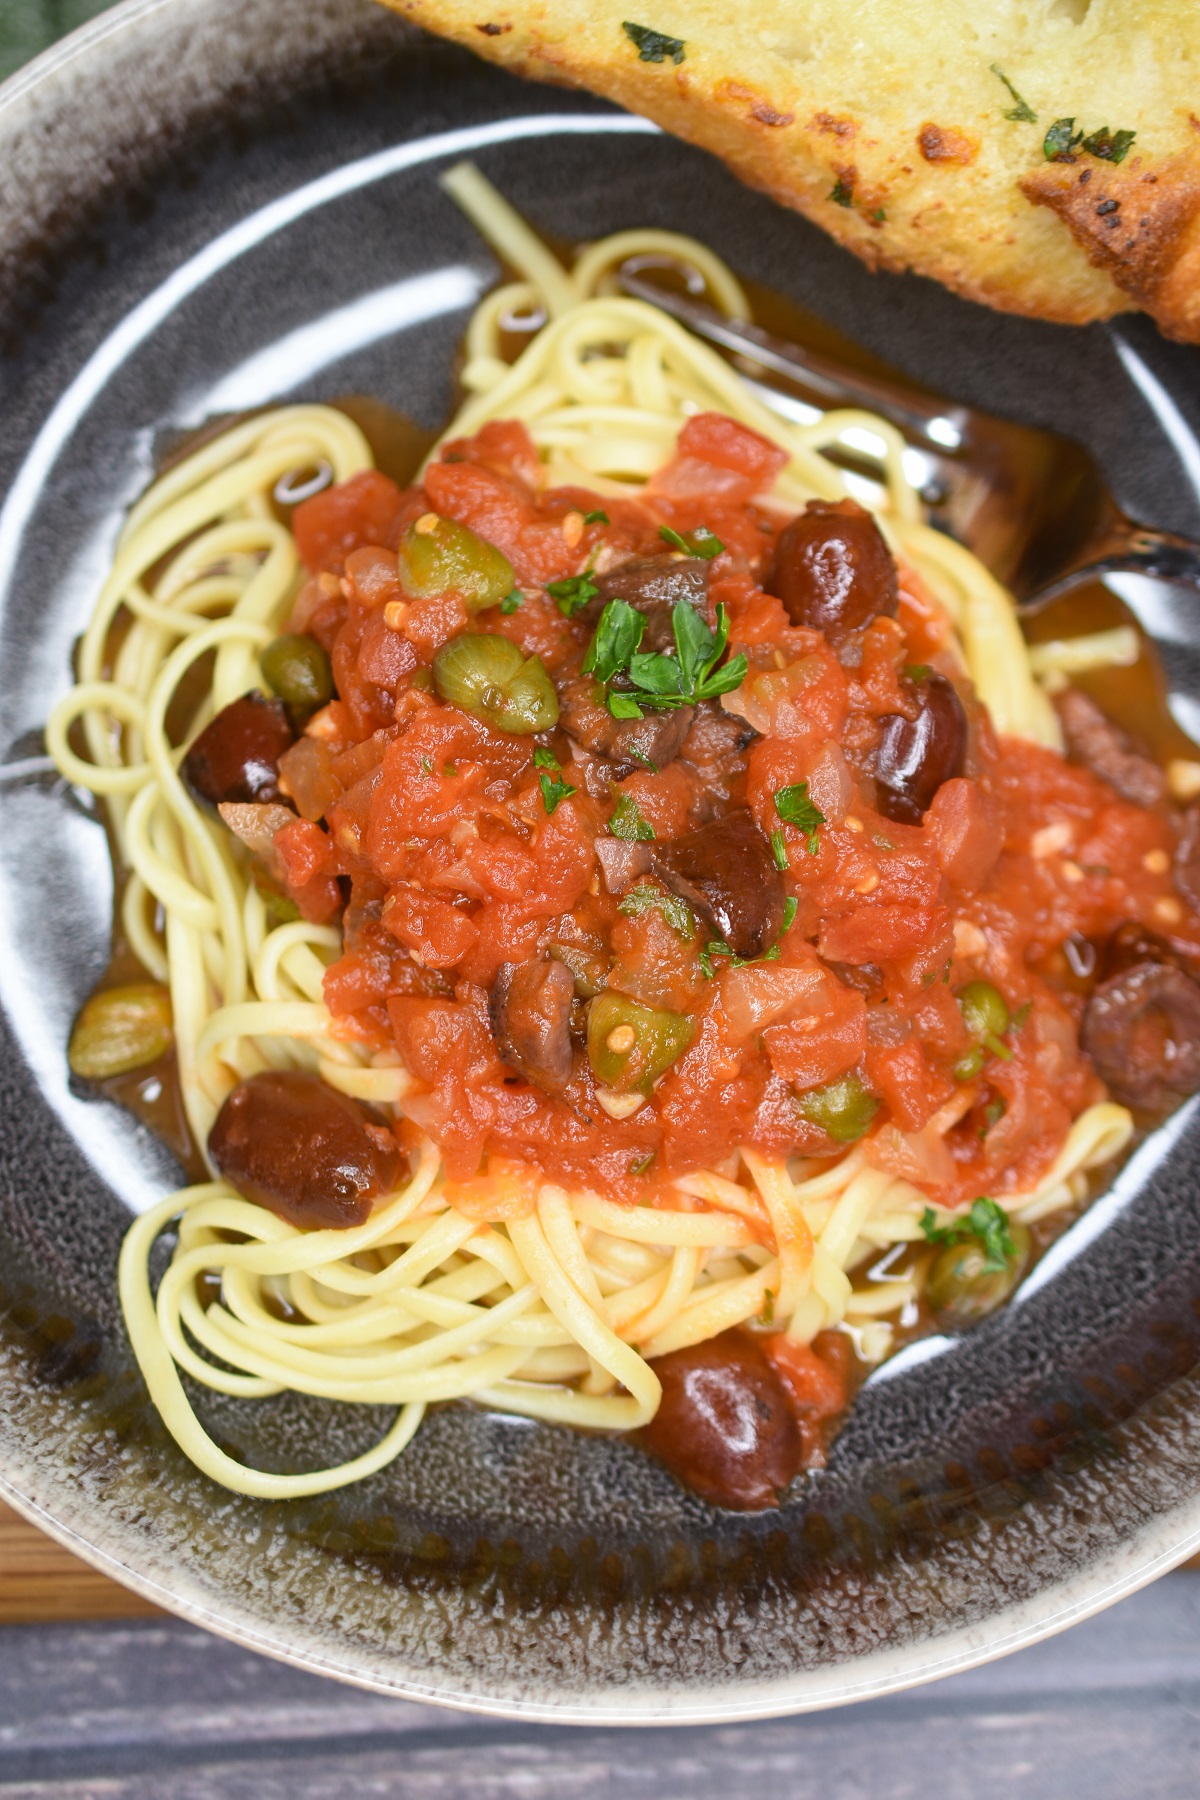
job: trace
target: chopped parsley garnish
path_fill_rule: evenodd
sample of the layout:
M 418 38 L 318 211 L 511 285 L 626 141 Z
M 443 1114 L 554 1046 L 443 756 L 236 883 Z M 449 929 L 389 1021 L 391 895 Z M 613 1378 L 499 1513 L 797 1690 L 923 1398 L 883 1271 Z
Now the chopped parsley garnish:
M 542 771 L 551 770 L 553 775 L 542 772 L 538 779 L 546 814 L 552 815 L 561 801 L 573 795 L 577 789 L 561 779 L 560 765 L 553 753 L 543 747 L 539 746 L 534 749 L 533 764 Z
M 880 223 L 886 222 L 887 215 L 884 208 L 880 207 L 873 210 L 869 215 L 870 218 L 873 222 Z
M 635 1159 L 630 1165 L 628 1173 L 632 1176 L 637 1176 L 645 1173 L 653 1163 L 656 1153 L 653 1148 Z
M 516 612 L 524 603 L 524 595 L 519 589 L 515 588 L 499 602 L 499 609 L 502 614 L 510 616 Z
M 933 1208 L 926 1207 L 919 1222 L 928 1242 L 943 1245 L 952 1245 L 971 1238 L 979 1239 L 985 1251 L 984 1273 L 1003 1273 L 1016 1256 L 1008 1215 L 994 1199 L 985 1196 L 976 1198 L 967 1213 L 946 1226 L 938 1226 Z
M 1012 1016 L 1009 1029 L 1014 1032 L 1020 1031 L 1027 1022 L 1031 1014 L 1033 1004 L 1032 1000 L 1026 1000 Z
M 724 605 L 717 605 L 717 627 L 714 634 L 697 611 L 685 602 L 678 602 L 671 608 L 675 653 L 643 653 L 639 648 L 645 627 L 645 616 L 619 598 L 606 604 L 582 665 L 584 673 L 593 673 L 608 689 L 605 701 L 613 718 L 642 719 L 644 707 L 666 709 L 714 698 L 739 686 L 747 671 L 747 659 L 741 652 L 720 668 L 716 667 L 727 646 L 729 625 Z M 608 686 L 619 674 L 628 678 L 630 689 L 613 690 Z
M 678 66 L 685 58 L 685 42 L 642 25 L 625 20 L 621 25 L 624 32 L 638 50 L 640 60 L 644 62 L 660 63 L 669 58 Z
M 458 774 L 457 766 L 451 761 L 446 761 L 443 768 L 443 775 L 448 778 L 455 778 Z
M 618 797 L 614 811 L 608 823 L 608 829 L 611 835 L 628 842 L 642 842 L 655 840 L 654 828 L 641 814 L 635 799 L 632 794 L 623 794 Z
M 777 867 L 781 873 L 786 873 L 789 867 L 789 863 L 785 839 L 782 831 L 777 828 L 772 831 L 770 839 L 773 856 Z
M 433 767 L 431 759 L 427 755 L 423 755 L 420 759 L 420 768 L 422 773 L 427 776 L 433 774 Z
M 1074 161 L 1074 151 L 1082 143 L 1083 133 L 1074 131 L 1075 121 L 1074 117 L 1057 119 L 1049 128 L 1043 141 L 1043 151 L 1046 159 L 1052 161 Z
M 603 509 L 596 509 L 583 514 L 585 525 L 598 524 L 608 525 L 610 521 L 609 516 Z
M 549 583 L 546 590 L 568 619 L 595 598 L 599 591 L 590 571 Z
M 605 606 L 582 663 L 582 672 L 595 675 L 600 682 L 607 684 L 619 673 L 626 670 L 641 641 L 646 622 L 643 614 L 623 600 L 615 598 Z
M 786 823 L 792 825 L 807 837 L 808 854 L 815 856 L 819 851 L 818 828 L 826 823 L 825 816 L 809 797 L 807 780 L 783 787 L 775 792 L 774 801 L 777 814 Z
M 1015 104 L 1013 108 L 1004 112 L 1003 116 L 1009 121 L 1016 122 L 1036 123 L 1038 115 L 1028 104 L 1003 71 L 997 64 L 991 64 L 990 71 L 1005 85 Z
M 622 915 L 637 917 L 652 909 L 658 910 L 669 925 L 683 938 L 691 937 L 696 923 L 691 910 L 683 900 L 674 895 L 660 890 L 647 882 L 641 882 L 629 891 L 619 903 L 618 910 Z
M 1122 129 L 1112 133 L 1106 125 L 1082 139 L 1082 149 L 1096 158 L 1118 164 L 1125 158 L 1136 137 L 1136 130 Z
M 780 937 L 786 934 L 794 921 L 798 908 L 798 899 L 792 895 L 786 898 L 780 933 Z
M 905 673 L 909 680 L 916 682 L 926 680 L 933 676 L 935 672 L 931 666 L 923 664 L 906 665 Z
M 658 767 L 644 752 L 632 746 L 627 752 L 630 758 L 638 763 L 651 773 L 656 775 L 659 771 Z
M 701 526 L 686 537 L 665 525 L 659 527 L 659 536 L 668 545 L 688 555 L 710 561 L 723 552 L 725 545 L 707 527 Z
M 828 196 L 829 200 L 844 208 L 850 208 L 853 204 L 854 193 L 852 183 L 847 181 L 843 177 L 839 177 L 836 181 Z

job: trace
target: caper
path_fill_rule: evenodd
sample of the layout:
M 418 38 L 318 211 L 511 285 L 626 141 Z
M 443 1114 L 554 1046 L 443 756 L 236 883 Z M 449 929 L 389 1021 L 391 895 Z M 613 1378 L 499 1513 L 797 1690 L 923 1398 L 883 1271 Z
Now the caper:
M 959 992 L 958 999 L 968 1031 L 979 1041 L 986 1041 L 989 1036 L 999 1036 L 1008 1028 L 1010 1016 L 1007 1005 L 998 990 L 989 982 L 978 980 L 968 984 Z
M 173 1035 L 171 1002 L 168 989 L 157 984 L 143 983 L 103 990 L 91 996 L 81 1010 L 73 1026 L 68 1049 L 68 1063 L 74 1074 L 86 1080 L 100 1081 L 120 1076 L 157 1061 L 171 1047 Z
M 575 993 L 578 998 L 592 999 L 602 990 L 607 970 L 607 964 L 604 958 L 580 945 L 552 942 L 547 947 L 549 957 L 562 963 L 570 970 L 575 982 Z
M 879 1100 L 869 1092 L 855 1074 L 850 1073 L 822 1087 L 804 1093 L 798 1097 L 799 1108 L 804 1117 L 821 1128 L 837 1142 L 852 1142 L 864 1135 L 878 1111 Z
M 966 1083 L 976 1078 L 982 1070 L 985 1061 L 984 1052 L 979 1046 L 975 1046 L 955 1063 L 952 1071 L 954 1080 Z
M 670 1067 L 690 1044 L 694 1031 L 693 1021 L 684 1014 L 647 1007 L 609 989 L 593 1000 L 589 1005 L 587 1043 L 589 1063 L 599 1083 L 622 1094 L 636 1090 L 648 1092 L 654 1081 Z
M 285 634 L 273 640 L 262 652 L 260 663 L 264 679 L 292 714 L 307 717 L 329 702 L 334 692 L 331 666 L 325 651 L 315 639 L 307 635 Z
M 451 519 L 424 513 L 408 531 L 398 553 L 398 572 L 405 591 L 421 599 L 456 591 L 471 615 L 501 602 L 515 587 L 515 574 L 506 556 L 467 527 Z
M 941 1320 L 949 1324 L 970 1325 L 987 1316 L 1007 1300 L 1024 1273 L 1031 1251 L 1030 1233 L 1024 1225 L 1010 1221 L 1008 1228 L 1014 1252 L 1003 1268 L 989 1267 L 988 1253 L 981 1239 L 972 1235 L 942 1249 L 933 1261 L 925 1287 L 925 1298 Z
M 550 730 L 558 723 L 559 709 L 554 687 L 540 657 L 525 658 L 515 643 L 500 635 L 467 633 L 447 641 L 437 653 L 432 667 L 438 696 L 475 714 L 497 729 L 524 735 Z

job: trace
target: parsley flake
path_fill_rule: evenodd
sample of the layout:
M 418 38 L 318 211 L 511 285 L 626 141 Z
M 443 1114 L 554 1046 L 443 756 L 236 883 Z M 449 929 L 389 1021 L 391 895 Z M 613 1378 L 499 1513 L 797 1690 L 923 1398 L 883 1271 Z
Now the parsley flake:
M 615 599 L 606 604 L 581 665 L 584 674 L 594 674 L 599 681 L 606 684 L 627 668 L 641 641 L 645 628 L 645 616 L 623 599 Z
M 906 665 L 905 673 L 910 681 L 919 682 L 931 678 L 935 672 L 931 666 L 924 664 Z
M 639 650 L 646 618 L 623 599 L 607 602 L 582 664 L 583 673 L 592 673 L 608 689 L 605 698 L 611 716 L 622 719 L 641 719 L 644 707 L 673 708 L 716 697 L 739 686 L 747 671 L 747 659 L 741 652 L 717 669 L 728 642 L 728 616 L 722 603 L 717 605 L 717 629 L 712 631 L 697 611 L 685 602 L 678 602 L 671 608 L 675 653 L 646 653 Z M 618 675 L 626 677 L 630 686 L 615 690 L 609 686 Z
M 786 900 L 780 932 L 780 937 L 784 936 L 790 928 L 795 919 L 798 908 L 798 899 L 794 896 L 788 896 Z
M 642 816 L 635 799 L 632 794 L 621 794 L 617 799 L 614 811 L 608 823 L 608 829 L 611 835 L 628 842 L 645 842 L 655 840 L 655 832 L 651 824 Z
M 1124 160 L 1137 135 L 1135 130 L 1124 129 L 1112 132 L 1105 126 L 1083 138 L 1081 147 L 1087 153 L 1099 159 L 1118 164 Z
M 622 24 L 622 30 L 638 50 L 640 61 L 654 63 L 660 63 L 669 58 L 678 66 L 685 58 L 685 41 L 667 35 L 645 26 L 625 20 Z
M 984 1248 L 985 1258 L 982 1273 L 1004 1273 L 1017 1254 L 1011 1233 L 1008 1215 L 994 1199 L 984 1196 L 975 1199 L 967 1213 L 944 1226 L 939 1226 L 933 1208 L 926 1207 L 919 1221 L 928 1243 L 950 1245 L 972 1238 L 978 1239 Z
M 503 615 L 510 616 L 516 612 L 524 603 L 524 596 L 520 589 L 514 588 L 499 602 L 499 610 Z
M 610 523 L 609 515 L 602 509 L 597 509 L 584 514 L 584 525 L 601 524 L 607 525 Z
M 560 763 L 551 751 L 541 746 L 534 748 L 533 761 L 535 767 L 543 771 L 550 770 L 552 774 L 540 773 L 538 779 L 546 815 L 552 815 L 560 803 L 578 790 L 561 779 Z
M 595 598 L 599 591 L 590 571 L 586 571 L 582 574 L 565 578 L 548 584 L 546 591 L 568 619 L 573 618 L 575 613 Z
M 657 910 L 682 939 L 691 937 L 696 925 L 691 910 L 684 901 L 643 881 L 630 890 L 619 903 L 618 910 L 624 916 L 637 917 L 652 909 Z
M 726 546 L 706 526 L 700 526 L 686 537 L 665 525 L 659 527 L 659 536 L 665 543 L 687 555 L 705 560 L 711 560 L 723 552 Z
M 423 755 L 420 759 L 420 768 L 422 773 L 428 776 L 433 774 L 433 767 L 431 759 L 427 755 Z
M 630 747 L 626 753 L 631 759 L 637 762 L 650 773 L 655 774 L 659 773 L 659 767 L 644 753 L 635 747 Z
M 844 178 L 839 176 L 829 194 L 827 199 L 844 208 L 850 208 L 853 204 L 853 184 Z
M 1057 119 L 1049 128 L 1043 142 L 1043 152 L 1047 161 L 1071 162 L 1075 160 L 1074 152 L 1083 140 L 1083 133 L 1074 131 L 1075 117 Z
M 1012 122 L 1036 123 L 1038 115 L 1021 95 L 1000 67 L 996 64 L 991 64 L 990 70 L 1006 87 L 1015 104 L 1012 109 L 1004 111 L 1003 116 Z
M 809 797 L 807 780 L 783 787 L 775 792 L 774 801 L 777 814 L 787 824 L 791 824 L 807 837 L 808 854 L 815 856 L 819 851 L 818 828 L 826 823 L 825 816 Z
M 786 873 L 789 868 L 789 861 L 786 846 L 786 841 L 782 831 L 777 828 L 771 832 L 770 840 L 773 856 L 777 867 L 781 873 Z
M 635 1159 L 630 1165 L 628 1173 L 632 1176 L 637 1176 L 645 1173 L 653 1163 L 656 1153 L 653 1148 Z

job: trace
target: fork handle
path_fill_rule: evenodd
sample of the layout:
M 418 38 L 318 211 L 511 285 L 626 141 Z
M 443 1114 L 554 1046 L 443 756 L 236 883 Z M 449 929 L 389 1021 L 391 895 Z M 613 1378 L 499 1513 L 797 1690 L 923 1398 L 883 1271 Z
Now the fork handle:
M 1039 606 L 1089 578 L 1122 571 L 1135 572 L 1200 588 L 1200 543 L 1183 535 L 1142 527 L 1123 520 L 1111 533 L 1098 551 L 1092 550 L 1082 560 L 1032 595 L 1025 606 Z

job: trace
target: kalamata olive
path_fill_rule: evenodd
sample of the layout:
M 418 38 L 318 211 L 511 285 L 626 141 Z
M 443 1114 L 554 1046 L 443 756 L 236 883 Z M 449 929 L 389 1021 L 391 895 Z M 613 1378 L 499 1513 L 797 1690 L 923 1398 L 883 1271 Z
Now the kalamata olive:
M 746 772 L 745 752 L 760 734 L 739 715 L 724 709 L 719 700 L 705 699 L 696 706 L 692 724 L 680 753 L 681 757 L 700 777 L 693 813 L 698 822 L 718 812 L 729 800 L 738 780 Z
M 694 1032 L 694 1021 L 683 1013 L 648 1007 L 624 995 L 607 990 L 590 1002 L 588 1013 L 587 1052 L 594 1075 L 601 1085 L 620 1093 L 648 1092 L 654 1081 L 674 1063 L 690 1043 Z
M 880 1101 L 869 1092 L 855 1074 L 850 1073 L 820 1088 L 809 1090 L 799 1096 L 797 1103 L 804 1118 L 822 1129 L 837 1142 L 852 1142 L 865 1135 L 879 1108 Z
M 674 649 L 670 620 L 672 607 L 682 601 L 707 616 L 710 564 L 698 558 L 679 559 L 662 555 L 632 560 L 613 569 L 597 579 L 597 594 L 577 616 L 590 628 L 594 628 L 606 604 L 612 599 L 621 599 L 648 616 L 647 631 L 640 648 L 650 651 Z
M 943 1324 L 970 1326 L 994 1311 L 1008 1299 L 1023 1275 L 1031 1253 L 1031 1238 L 1027 1227 L 1010 1220 L 1008 1228 L 1014 1251 L 1003 1268 L 988 1267 L 989 1258 L 984 1242 L 973 1236 L 943 1248 L 934 1260 L 925 1286 L 925 1297 Z
M 501 1060 L 534 1085 L 553 1095 L 563 1092 L 572 1074 L 571 1007 L 575 989 L 575 977 L 562 960 L 502 964 L 490 991 L 489 1010 L 492 1028 Z
M 1165 772 L 1138 748 L 1128 735 L 1111 722 L 1091 698 L 1078 689 L 1068 688 L 1055 697 L 1054 703 L 1059 715 L 1071 756 L 1089 768 L 1125 798 L 1142 807 L 1153 808 L 1162 802 L 1166 794 Z
M 763 587 L 782 601 L 792 623 L 821 631 L 836 648 L 854 631 L 880 615 L 895 616 L 898 609 L 897 567 L 871 514 L 849 499 L 833 503 L 815 500 L 783 529 L 776 546 L 774 562 Z
M 1092 1058 L 1098 1073 L 1118 1100 L 1152 1111 L 1164 1111 L 1200 1087 L 1200 985 L 1179 968 L 1161 962 L 1140 962 L 1098 985 L 1089 999 L 1080 1026 L 1080 1044 Z
M 170 1048 L 173 1040 L 172 1013 L 169 991 L 162 985 L 147 982 L 102 990 L 92 995 L 81 1009 L 71 1033 L 67 1059 L 73 1073 L 86 1080 L 99 1081 L 124 1075 L 158 1060 Z
M 561 681 L 558 686 L 561 725 L 580 746 L 611 765 L 608 779 L 621 779 L 640 770 L 661 769 L 674 760 L 682 748 L 692 722 L 694 708 L 685 705 L 673 710 L 646 710 L 643 719 L 614 719 L 603 702 L 602 692 L 593 676 L 581 675 Z
M 1104 945 L 1099 957 L 1098 979 L 1103 982 L 1141 963 L 1159 963 L 1176 968 L 1196 979 L 1200 976 L 1200 961 L 1183 953 L 1166 939 L 1135 920 L 1126 920 L 1116 927 Z
M 392 1133 L 372 1123 L 357 1102 L 329 1087 L 318 1076 L 289 1069 L 256 1073 L 234 1089 L 223 1103 L 208 1137 L 209 1154 L 221 1175 L 245 1197 L 262 1205 L 298 1228 L 350 1228 L 368 1218 L 374 1199 L 395 1187 L 402 1173 L 402 1158 Z
M 874 771 L 878 787 L 877 810 L 895 822 L 919 824 L 942 784 L 963 774 L 968 724 L 963 706 L 951 683 L 938 673 L 930 673 L 914 684 L 921 709 L 915 722 L 894 713 L 883 718 L 883 735 L 875 756 Z
M 321 644 L 311 636 L 288 633 L 273 640 L 262 652 L 260 664 L 264 678 L 294 719 L 302 721 L 331 700 L 334 691 L 330 661 Z
M 787 895 L 783 877 L 774 860 L 768 840 L 746 809 L 739 809 L 670 843 L 652 846 L 654 873 L 711 925 L 713 931 L 739 956 L 750 960 L 762 954 L 776 940 L 782 927 Z
M 657 1414 L 640 1435 L 643 1443 L 680 1482 L 714 1505 L 751 1512 L 774 1506 L 800 1467 L 802 1452 L 800 1432 L 779 1375 L 754 1336 L 733 1329 L 690 1348 L 672 1352 L 652 1363 L 664 1390 Z
M 222 709 L 192 743 L 182 765 L 183 778 L 196 796 L 214 805 L 223 802 L 274 802 L 282 799 L 278 785 L 278 759 L 292 744 L 295 736 L 282 701 L 253 692 L 240 697 Z
M 1193 805 L 1185 812 L 1174 859 L 1174 880 L 1179 893 L 1194 909 L 1200 909 L 1200 806 Z

